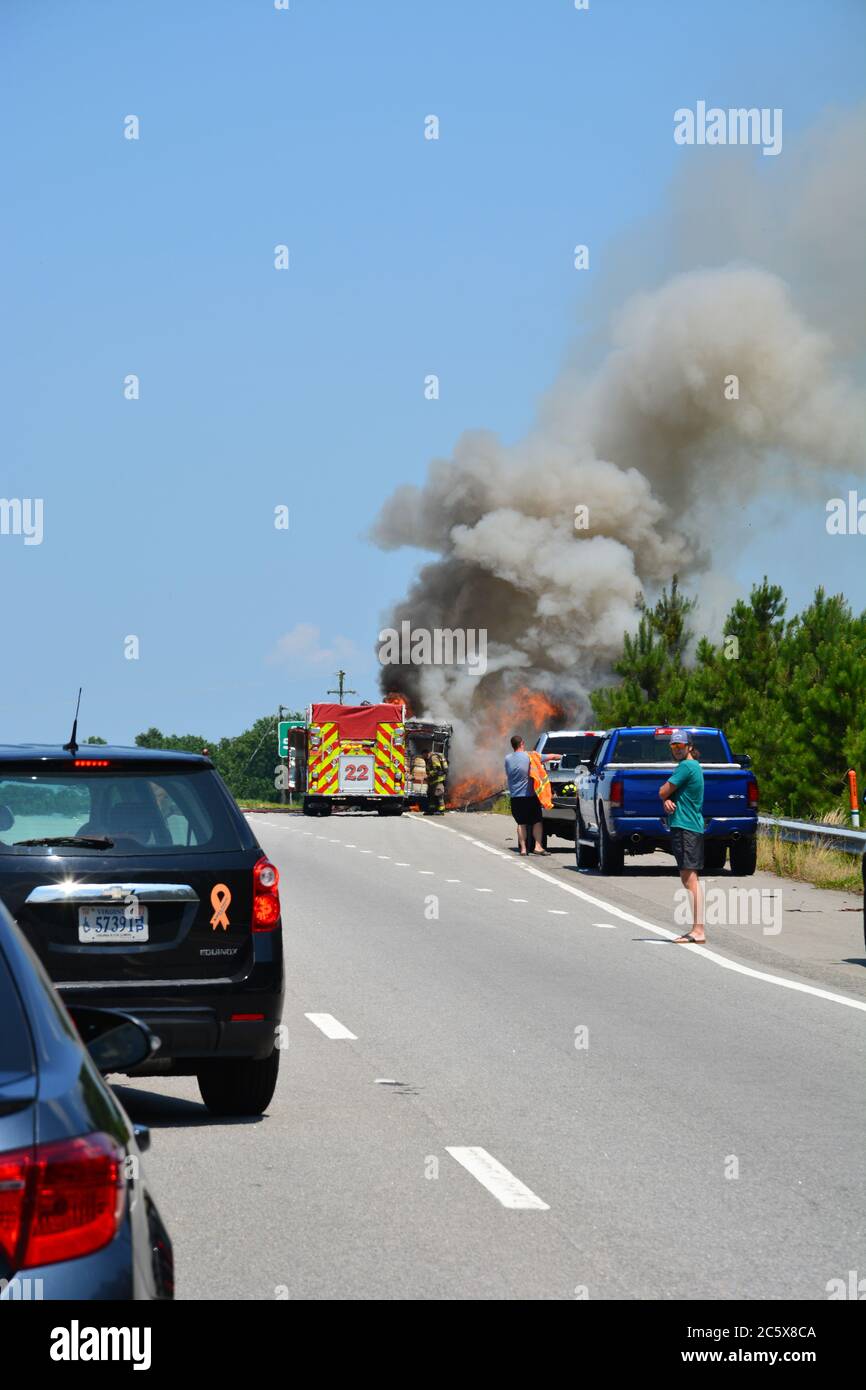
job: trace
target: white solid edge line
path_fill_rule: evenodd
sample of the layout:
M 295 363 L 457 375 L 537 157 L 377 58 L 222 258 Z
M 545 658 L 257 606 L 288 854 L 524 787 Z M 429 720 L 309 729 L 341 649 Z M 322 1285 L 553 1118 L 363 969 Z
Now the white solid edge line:
M 432 829 L 456 834 L 470 843 L 512 863 L 518 870 L 529 873 L 593 905 L 602 907 L 608 913 L 669 940 L 677 940 L 674 932 L 658 927 L 603 900 L 573 886 L 562 882 L 546 872 L 528 864 L 516 863 L 513 855 L 495 848 L 451 827 L 410 817 Z M 722 957 L 705 946 L 684 944 L 682 949 L 702 957 L 725 969 L 784 988 L 834 1002 L 866 1013 L 866 1003 L 803 983 L 760 971 Z
M 328 1038 L 335 1039 L 357 1040 L 357 1036 L 340 1023 L 334 1016 L 328 1013 L 306 1013 L 305 1017 L 324 1033 Z
M 486 1188 L 504 1207 L 512 1209 L 550 1210 L 549 1205 L 544 1202 L 481 1146 L 460 1147 L 446 1146 L 446 1151 Z

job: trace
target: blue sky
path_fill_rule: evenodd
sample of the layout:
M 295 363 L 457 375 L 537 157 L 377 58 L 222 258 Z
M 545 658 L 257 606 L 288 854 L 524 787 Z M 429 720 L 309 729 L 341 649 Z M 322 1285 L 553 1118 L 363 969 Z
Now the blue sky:
M 264 711 L 321 697 L 341 664 L 364 696 L 376 694 L 375 634 L 423 553 L 380 553 L 364 533 L 395 484 L 421 480 L 430 457 L 448 454 L 463 428 L 483 425 L 512 440 L 523 434 L 584 321 L 586 288 L 571 266 L 571 247 L 582 240 L 602 263 L 606 246 L 658 211 L 677 162 L 671 112 L 706 95 L 720 105 L 783 106 L 787 140 L 831 106 L 855 105 L 865 94 L 866 9 L 856 0 L 737 0 L 684 7 L 673 0 L 593 0 L 586 14 L 568 0 L 414 3 L 293 0 L 287 13 L 265 0 L 80 0 L 75 6 L 4 0 L 0 16 L 5 73 L 0 105 L 7 206 L 2 232 L 6 276 L 0 496 L 44 498 L 43 544 L 0 535 L 5 673 L 0 698 L 4 741 L 65 737 L 74 690 L 85 685 L 82 730 L 125 743 L 152 723 L 170 732 L 235 733 Z M 866 607 L 866 572 L 855 537 L 824 541 L 806 504 L 744 546 L 732 574 L 745 589 L 766 570 L 800 603 L 820 580 Z M 123 118 L 132 112 L 142 121 L 138 142 L 123 139 Z M 273 270 L 275 244 L 289 244 L 291 270 Z M 441 399 L 423 399 L 426 373 L 440 374 Z M 422 139 L 427 113 L 441 119 L 439 142 Z M 126 374 L 140 376 L 141 399 L 123 400 Z M 272 525 L 277 504 L 292 512 L 287 533 Z M 124 659 L 124 637 L 139 637 L 140 659 Z

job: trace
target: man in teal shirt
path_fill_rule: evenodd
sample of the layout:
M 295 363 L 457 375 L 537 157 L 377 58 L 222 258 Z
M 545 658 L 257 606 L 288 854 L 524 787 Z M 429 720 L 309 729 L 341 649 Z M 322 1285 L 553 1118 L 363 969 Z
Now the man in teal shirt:
M 704 781 L 703 772 L 689 734 L 684 729 L 673 729 L 669 741 L 672 755 L 678 766 L 658 792 L 669 817 L 671 848 L 680 872 L 681 882 L 692 898 L 693 924 L 692 931 L 675 939 L 679 943 L 703 944 L 706 940 L 703 918 L 703 897 L 699 876 L 704 866 L 704 826 L 703 811 Z

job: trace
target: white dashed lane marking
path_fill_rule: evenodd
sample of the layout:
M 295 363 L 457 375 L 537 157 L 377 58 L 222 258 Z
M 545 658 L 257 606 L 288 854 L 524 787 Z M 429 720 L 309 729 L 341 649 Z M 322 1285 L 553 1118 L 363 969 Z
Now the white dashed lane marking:
M 357 1040 L 357 1036 L 340 1023 L 333 1015 L 326 1013 L 306 1013 L 305 1017 L 324 1033 L 328 1038 L 336 1040 L 338 1039 Z
M 749 978 L 805 995 L 819 998 L 866 1013 L 866 1001 L 858 1000 L 808 984 L 758 970 L 717 954 L 704 944 L 683 944 L 682 950 L 722 968 Z M 657 937 L 669 942 L 676 939 L 676 933 L 651 923 L 596 896 L 557 879 L 553 875 L 531 865 L 519 863 L 515 867 L 520 871 L 531 875 L 594 906 L 601 907 L 622 921 L 648 931 Z M 455 834 L 477 848 L 509 862 L 515 863 L 513 856 L 452 827 L 426 822 L 414 816 L 410 820 L 427 825 L 435 831 Z
M 447 1147 L 446 1151 L 486 1188 L 506 1208 L 519 1209 L 550 1210 L 549 1206 L 544 1202 L 482 1147 Z

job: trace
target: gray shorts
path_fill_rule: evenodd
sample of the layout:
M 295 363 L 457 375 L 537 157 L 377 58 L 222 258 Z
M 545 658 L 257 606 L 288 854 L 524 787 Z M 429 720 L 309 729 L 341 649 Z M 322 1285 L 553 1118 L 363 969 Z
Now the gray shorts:
M 704 834 L 677 827 L 672 827 L 670 831 L 671 849 L 675 859 L 678 869 L 702 871 L 704 867 Z

